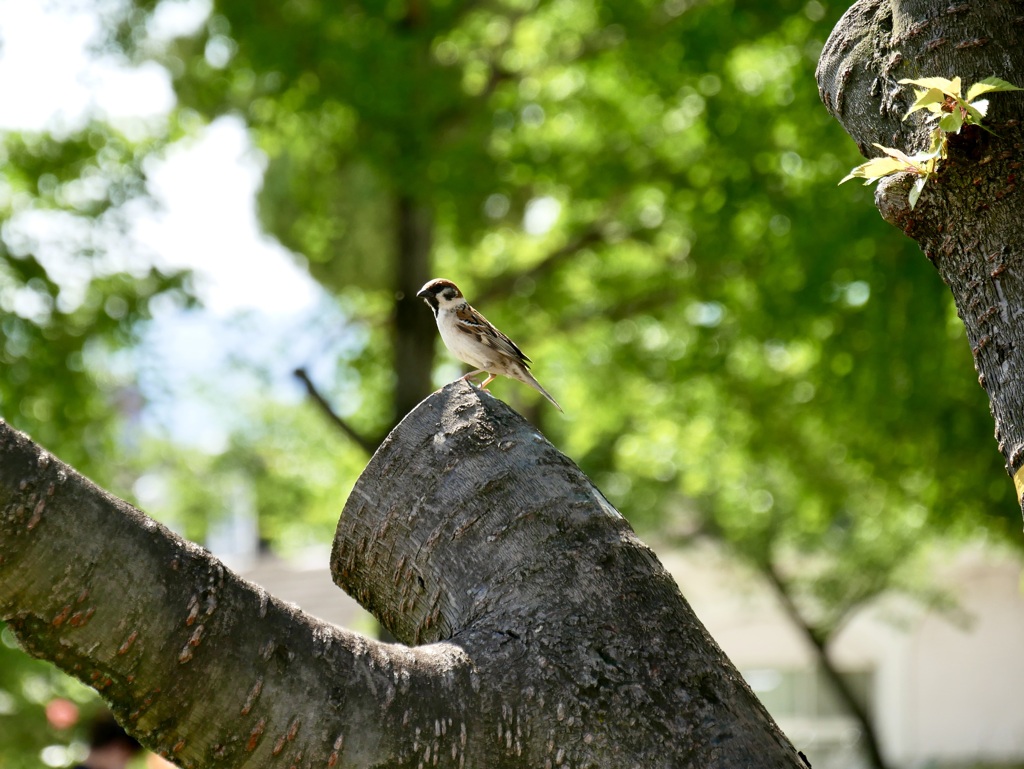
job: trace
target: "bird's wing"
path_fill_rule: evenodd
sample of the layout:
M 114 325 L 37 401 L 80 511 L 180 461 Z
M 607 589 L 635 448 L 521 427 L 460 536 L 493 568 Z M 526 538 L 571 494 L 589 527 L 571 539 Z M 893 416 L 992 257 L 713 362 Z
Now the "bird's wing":
M 475 333 L 481 342 L 507 356 L 513 358 L 526 365 L 531 361 L 511 339 L 501 332 L 482 315 L 468 304 L 464 304 L 456 310 L 457 326 L 464 330 Z

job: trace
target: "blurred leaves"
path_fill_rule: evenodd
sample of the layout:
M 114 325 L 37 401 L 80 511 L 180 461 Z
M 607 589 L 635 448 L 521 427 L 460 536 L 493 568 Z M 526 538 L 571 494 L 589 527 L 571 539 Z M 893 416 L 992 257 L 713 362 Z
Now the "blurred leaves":
M 676 544 L 711 536 L 756 567 L 782 574 L 811 623 L 827 636 L 864 602 L 895 588 L 922 594 L 917 556 L 938 538 L 997 537 L 1017 528 L 1019 512 L 991 436 L 992 426 L 958 318 L 935 272 L 913 243 L 881 221 L 864 189 L 835 189 L 834 181 L 857 152 L 819 103 L 813 73 L 821 45 L 846 4 L 786 0 L 770 5 L 743 0 L 505 0 L 484 4 L 459 0 L 344 3 L 217 0 L 199 32 L 158 47 L 146 34 L 156 2 L 137 0 L 113 23 L 111 40 L 134 60 L 156 56 L 171 71 L 179 103 L 169 136 L 229 113 L 244 119 L 267 167 L 258 203 L 262 222 L 338 300 L 360 344 L 343 356 L 324 343 L 318 380 L 366 435 L 389 424 L 396 199 L 427 206 L 433 217 L 433 274 L 457 280 L 469 298 L 534 359 L 537 376 L 567 410 L 564 420 L 515 382 L 495 381 L 493 391 L 526 413 L 591 476 L 637 527 Z M 94 351 L 124 349 L 157 296 L 185 298 L 183 279 L 104 260 L 89 238 L 72 238 L 82 218 L 115 227 L 119 205 L 142 192 L 142 158 L 153 149 L 128 142 L 107 127 L 93 126 L 72 137 L 9 137 L 0 198 L 6 220 L 0 264 L 0 412 L 70 461 L 104 477 L 104 463 L 118 457 L 115 394 L 137 396 L 115 368 L 97 369 Z M 204 536 L 212 513 L 230 506 L 240 483 L 266 537 L 295 549 L 326 537 L 363 459 L 308 408 L 242 395 L 229 407 L 252 417 L 215 456 L 183 452 L 155 437 L 137 450 L 153 499 L 192 536 Z M 64 217 L 62 267 L 16 225 L 43 211 Z M 436 382 L 450 381 L 461 370 L 445 357 Z M 68 287 L 66 265 L 78 265 L 89 278 Z
M 856 153 L 818 101 L 812 73 L 823 41 L 843 7 L 821 3 L 683 2 L 567 0 L 361 4 L 282 4 L 219 0 L 200 34 L 174 43 L 175 85 L 182 107 L 210 118 L 230 111 L 244 116 L 268 164 L 259 208 L 268 230 L 309 259 L 311 273 L 372 320 L 360 372 L 377 393 L 388 365 L 388 271 L 394 269 L 393 202 L 401 194 L 426 203 L 435 217 L 434 274 L 456 278 L 469 297 L 536 360 L 538 376 L 568 408 L 565 422 L 542 410 L 530 411 L 639 526 L 686 537 L 715 535 L 756 565 L 817 555 L 793 575 L 826 623 L 886 588 L 911 582 L 912 553 L 931 536 L 1001 531 L 1018 514 L 990 437 L 991 426 L 950 299 L 914 244 L 883 224 L 863 191 L 835 191 L 832 180 Z M 521 408 L 531 395 L 500 381 L 494 390 Z M 871 585 L 855 578 L 870 564 Z
M 85 757 L 88 725 L 91 717 L 100 707 L 94 691 L 65 675 L 48 663 L 32 659 L 21 650 L 12 633 L 0 623 L 0 732 L 3 736 L 3 749 L 0 753 L 0 769 L 36 769 L 44 763 L 40 760 L 44 754 L 50 765 L 63 765 L 77 762 Z
M 687 537 L 713 534 L 756 565 L 828 552 L 798 575 L 823 604 L 854 604 L 894 583 L 918 544 L 932 536 L 1002 531 L 1018 514 L 990 437 L 991 426 L 952 305 L 937 277 L 912 243 L 881 222 L 864 191 L 835 191 L 832 180 L 856 153 L 819 103 L 812 73 L 823 41 L 843 8 L 818 2 L 682 2 L 570 0 L 329 4 L 217 0 L 201 29 L 158 52 L 144 32 L 153 3 L 132 3 L 115 38 L 130 57 L 160 56 L 173 75 L 181 115 L 243 117 L 268 164 L 258 207 L 269 231 L 308 260 L 311 273 L 344 301 L 366 333 L 363 350 L 337 373 L 357 380 L 372 434 L 388 417 L 378 405 L 389 386 L 395 200 L 408 196 L 432 212 L 434 274 L 456 278 L 469 296 L 537 361 L 537 375 L 568 408 L 565 422 L 535 410 L 544 427 L 641 527 Z M 496 392 L 520 407 L 532 398 L 510 383 L 495 383 Z M 866 562 L 885 579 L 877 590 L 855 584 Z M 234 444 L 241 468 L 256 459 Z
M 158 298 L 183 304 L 190 302 L 185 274 L 164 274 L 134 252 L 125 235 L 127 204 L 141 205 L 145 190 L 142 163 L 156 145 L 150 141 L 132 141 L 110 126 L 92 122 L 74 133 L 59 136 L 49 133 L 7 134 L 2 138 L 0 180 L 0 310 L 0 415 L 100 482 L 114 480 L 105 460 L 117 455 L 117 422 L 128 415 L 140 396 L 103 356 L 133 344 L 139 321 L 149 317 L 151 302 Z

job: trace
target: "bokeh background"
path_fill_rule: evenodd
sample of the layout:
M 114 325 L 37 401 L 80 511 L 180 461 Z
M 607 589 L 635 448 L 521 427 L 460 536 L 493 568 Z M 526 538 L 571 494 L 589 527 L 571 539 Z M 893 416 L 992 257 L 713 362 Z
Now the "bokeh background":
M 710 540 L 786 597 L 828 664 L 828 641 L 853 613 L 884 595 L 902 594 L 931 607 L 949 603 L 923 565 L 966 542 L 1020 552 L 1020 512 L 992 436 L 992 423 L 951 298 L 916 245 L 880 220 L 869 188 L 836 183 L 861 158 L 819 102 L 813 73 L 821 46 L 847 4 L 811 0 L 371 0 L 333 3 L 320 0 L 0 0 L 0 415 L 102 485 L 197 541 L 210 542 L 244 508 L 264 547 L 283 556 L 325 557 L 341 505 L 372 449 L 417 401 L 464 370 L 440 346 L 429 310 L 413 294 L 427 278 L 445 276 L 534 359 L 536 375 L 566 409 L 563 417 L 521 384 L 498 380 L 491 389 L 530 418 L 589 475 L 644 536 L 667 550 Z M 0 767 L 61 766 L 76 755 L 76 724 L 48 717 L 56 700 L 94 709 L 92 693 L 20 652 L 7 631 L 0 646 Z

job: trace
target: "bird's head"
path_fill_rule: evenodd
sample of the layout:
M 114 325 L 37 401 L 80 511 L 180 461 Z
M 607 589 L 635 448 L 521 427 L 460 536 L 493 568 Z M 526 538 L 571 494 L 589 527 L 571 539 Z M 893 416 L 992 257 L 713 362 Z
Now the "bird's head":
M 449 280 L 443 279 L 433 279 L 424 285 L 416 296 L 423 298 L 436 315 L 440 308 L 457 305 L 465 301 L 463 295 L 457 286 Z

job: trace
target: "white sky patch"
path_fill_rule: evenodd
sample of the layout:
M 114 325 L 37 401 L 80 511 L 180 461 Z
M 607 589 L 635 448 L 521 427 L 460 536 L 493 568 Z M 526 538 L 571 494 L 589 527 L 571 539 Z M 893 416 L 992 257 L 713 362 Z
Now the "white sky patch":
M 88 114 L 97 113 L 112 120 L 151 118 L 165 114 L 173 107 L 174 99 L 168 72 L 152 62 L 136 68 L 127 67 L 112 56 L 98 57 L 87 48 L 99 38 L 100 26 L 98 18 L 86 8 L 28 0 L 0 0 L 0 130 L 37 130 L 45 126 L 79 125 Z
M 128 356 L 149 402 L 145 418 L 178 440 L 212 451 L 222 451 L 230 431 L 242 417 L 237 401 L 256 393 L 291 402 L 303 396 L 291 373 L 300 364 L 324 381 L 331 379 L 337 359 L 362 344 L 336 306 L 290 252 L 262 232 L 255 210 L 255 197 L 262 179 L 263 159 L 253 148 L 242 121 L 223 117 L 193 138 L 171 146 L 162 158 L 151 158 L 145 170 L 156 206 L 145 202 L 129 203 L 122 212 L 129 225 L 126 237 L 112 232 L 105 261 L 117 269 L 140 271 L 152 263 L 163 267 L 192 269 L 204 310 L 184 311 L 154 302 L 154 319 L 143 331 L 143 343 Z M 117 57 L 100 55 L 90 48 L 100 39 L 100 23 L 89 4 L 47 0 L 0 0 L 0 131 L 74 130 L 92 117 L 109 120 L 131 135 L 164 118 L 175 107 L 169 74 L 155 63 L 133 68 Z M 84 238 L 64 216 L 45 211 L 22 219 L 20 225 L 45 263 L 73 283 L 66 252 Z M 147 29 L 156 43 L 194 31 L 210 13 L 210 0 L 163 0 Z
M 155 254 L 160 264 L 195 270 L 199 296 L 211 312 L 221 315 L 252 308 L 275 316 L 311 307 L 323 292 L 287 250 L 262 233 L 255 211 L 255 195 L 261 182 L 262 160 L 253 149 L 241 120 L 224 118 L 213 123 L 199 138 L 179 143 L 147 168 L 152 193 L 161 206 L 155 211 L 144 205 L 129 208 L 132 232 L 143 252 Z M 88 48 L 101 36 L 99 19 L 84 5 L 18 0 L 0 0 L 0 130 L 30 130 L 81 125 L 91 113 L 116 122 L 160 119 L 175 106 L 168 72 L 154 62 L 134 69 L 112 56 L 99 57 Z M 157 40 L 194 32 L 210 12 L 209 0 L 164 0 L 148 29 Z
M 221 118 L 209 126 L 198 139 L 172 147 L 166 158 L 147 168 L 152 193 L 163 209 L 139 218 L 134 231 L 138 239 L 156 249 L 166 265 L 197 270 L 197 290 L 204 305 L 213 313 L 223 315 L 242 309 L 256 309 L 272 315 L 287 314 L 312 306 L 323 289 L 295 264 L 295 258 L 283 247 L 261 233 L 253 202 L 262 178 L 262 159 L 253 149 L 242 122 L 235 118 Z
M 156 7 L 147 27 L 149 34 L 159 40 L 166 40 L 189 35 L 196 32 L 209 15 L 212 9 L 212 0 L 163 0 Z
M 553 228 L 561 214 L 561 203 L 550 195 L 531 199 L 526 206 L 523 219 L 523 227 L 528 234 L 536 236 L 545 234 Z

